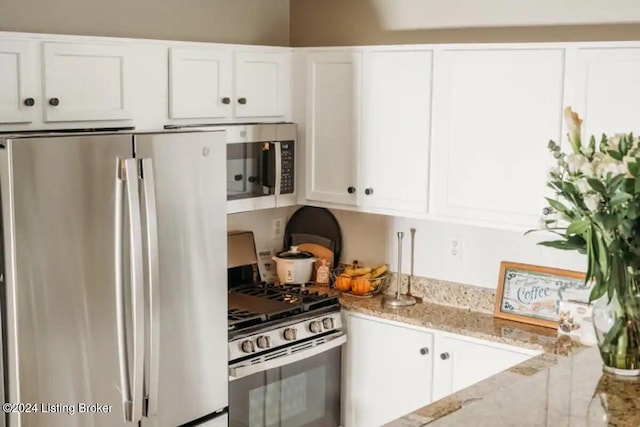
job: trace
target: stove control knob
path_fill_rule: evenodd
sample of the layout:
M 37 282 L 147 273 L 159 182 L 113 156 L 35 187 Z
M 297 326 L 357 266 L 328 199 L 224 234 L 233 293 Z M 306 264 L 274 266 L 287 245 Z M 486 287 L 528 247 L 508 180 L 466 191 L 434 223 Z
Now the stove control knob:
M 309 325 L 309 330 L 313 333 L 318 333 L 322 331 L 322 323 L 319 321 L 311 321 Z
M 261 349 L 265 349 L 270 348 L 271 344 L 270 341 L 270 337 L 266 336 L 259 336 L 256 341 L 257 345 L 257 347 Z
M 292 341 L 296 339 L 297 333 L 296 329 L 292 328 L 288 328 L 284 330 L 284 339 L 288 341 Z
M 324 327 L 325 330 L 330 330 L 334 328 L 334 320 L 331 318 L 324 318 L 322 321 L 322 323 Z
M 254 343 L 250 340 L 246 340 L 241 343 L 241 350 L 246 353 L 251 353 L 255 352 L 255 350 Z

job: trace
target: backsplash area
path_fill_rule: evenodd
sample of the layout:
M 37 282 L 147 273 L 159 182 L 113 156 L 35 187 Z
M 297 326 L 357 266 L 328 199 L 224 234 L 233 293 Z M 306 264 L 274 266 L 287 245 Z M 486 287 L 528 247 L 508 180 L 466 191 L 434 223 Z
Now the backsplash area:
M 269 280 L 273 272 L 273 262 L 270 257 L 283 249 L 283 242 L 284 228 L 288 220 L 298 207 L 286 207 L 282 208 L 270 209 L 232 214 L 227 215 L 227 231 L 233 231 L 244 230 L 253 231 L 258 254 L 260 270 L 263 280 Z M 282 218 L 282 227 L 280 231 L 280 235 L 276 236 L 274 232 L 274 221 L 278 218 Z
M 428 277 L 441 281 L 462 283 L 496 290 L 501 260 L 582 271 L 586 271 L 586 261 L 583 255 L 573 252 L 565 252 L 537 245 L 538 241 L 546 240 L 551 236 L 547 233 L 532 233 L 524 236 L 522 232 L 425 220 L 403 218 L 346 211 L 332 210 L 339 222 L 342 229 L 344 245 L 342 262 L 350 262 L 354 259 L 369 264 L 388 262 L 392 271 L 397 271 L 397 231 L 404 231 L 402 273 L 410 273 L 410 228 L 416 228 L 415 249 L 415 276 Z M 458 256 L 452 256 L 450 252 L 451 241 L 455 239 L 459 246 Z
M 415 297 L 419 298 L 426 303 L 431 303 L 453 307 L 471 311 L 492 314 L 494 310 L 495 294 L 495 290 L 491 289 L 440 280 L 414 276 L 411 281 L 410 294 Z M 388 294 L 395 294 L 397 287 L 397 273 L 391 273 L 390 278 L 385 289 L 383 289 L 383 293 Z M 401 280 L 401 293 L 407 294 L 409 290 L 409 275 L 402 275 Z

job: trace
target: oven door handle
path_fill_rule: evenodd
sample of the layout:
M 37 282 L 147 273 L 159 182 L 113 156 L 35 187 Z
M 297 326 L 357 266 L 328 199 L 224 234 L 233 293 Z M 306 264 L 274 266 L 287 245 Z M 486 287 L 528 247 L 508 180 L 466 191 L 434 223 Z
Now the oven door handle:
M 342 345 L 346 342 L 347 339 L 346 334 L 340 334 L 328 342 L 318 345 L 307 350 L 280 357 L 261 363 L 229 369 L 229 380 L 232 381 L 257 373 L 280 367 L 292 363 L 317 355 Z

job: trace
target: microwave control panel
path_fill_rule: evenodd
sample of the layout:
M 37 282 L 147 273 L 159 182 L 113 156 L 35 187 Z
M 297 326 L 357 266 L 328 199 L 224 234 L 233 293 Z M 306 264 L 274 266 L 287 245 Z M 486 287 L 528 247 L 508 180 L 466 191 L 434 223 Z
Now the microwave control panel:
M 294 143 L 291 141 L 284 141 L 280 143 L 281 147 L 281 179 L 280 194 L 290 194 L 294 192 L 294 164 L 295 160 L 294 153 Z

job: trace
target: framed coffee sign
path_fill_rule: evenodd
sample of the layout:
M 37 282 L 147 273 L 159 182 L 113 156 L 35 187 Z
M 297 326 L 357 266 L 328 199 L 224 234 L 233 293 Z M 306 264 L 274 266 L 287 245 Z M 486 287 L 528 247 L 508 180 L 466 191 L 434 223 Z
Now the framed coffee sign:
M 559 316 L 559 302 L 567 300 L 588 301 L 591 285 L 590 283 L 585 284 L 585 274 L 580 272 L 504 261 L 501 264 L 494 316 L 500 318 L 552 328 L 557 328 Z

